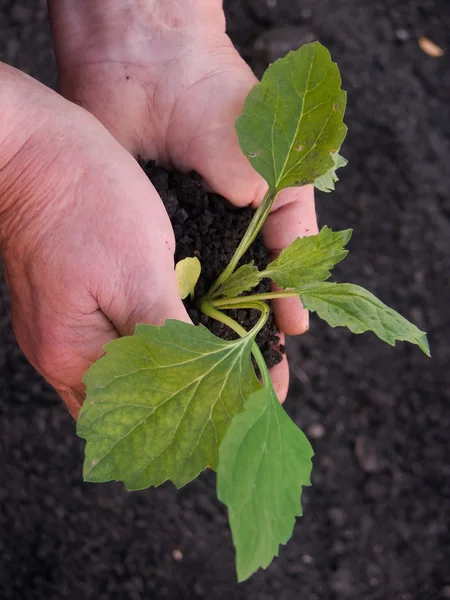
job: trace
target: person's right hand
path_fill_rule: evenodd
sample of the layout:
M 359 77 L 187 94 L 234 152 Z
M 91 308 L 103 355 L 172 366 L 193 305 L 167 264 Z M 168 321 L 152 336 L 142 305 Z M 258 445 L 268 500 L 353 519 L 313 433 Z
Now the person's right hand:
M 1 243 L 7 284 L 11 295 L 13 327 L 19 344 L 31 363 L 60 394 L 72 415 L 76 417 L 84 397 L 82 378 L 90 365 L 103 354 L 103 346 L 115 337 L 132 333 L 136 323 L 163 324 L 166 318 L 189 320 L 177 291 L 173 260 L 175 244 L 169 218 L 157 193 L 137 163 L 93 116 L 27 77 L 10 70 L 21 99 L 20 126 L 11 129 L 7 138 L 1 139 L 0 172 Z

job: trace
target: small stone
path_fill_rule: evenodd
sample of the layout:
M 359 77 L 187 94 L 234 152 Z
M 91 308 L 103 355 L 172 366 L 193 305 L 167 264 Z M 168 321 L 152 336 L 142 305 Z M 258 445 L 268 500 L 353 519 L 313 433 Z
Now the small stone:
M 179 205 L 177 197 L 174 191 L 170 189 L 167 193 L 165 204 L 167 212 L 170 219 L 174 216 L 178 209 Z
M 323 425 L 319 423 L 315 423 L 315 424 L 310 425 L 307 430 L 308 437 L 312 439 L 321 439 L 324 437 L 325 433 L 325 429 Z
M 346 547 L 344 543 L 340 541 L 336 541 L 333 545 L 331 549 L 331 552 L 335 554 L 340 555 L 344 554 Z
M 328 511 L 328 515 L 332 524 L 336 527 L 342 527 L 345 523 L 347 518 L 346 514 L 341 508 L 337 507 L 333 507 Z
M 405 29 L 404 28 L 400 28 L 396 30 L 396 36 L 399 40 L 403 42 L 407 41 L 410 37 L 410 36 L 409 32 Z
M 176 224 L 181 224 L 185 222 L 188 218 L 188 214 L 186 210 L 183 208 L 179 210 L 178 210 L 174 216 L 173 219 Z
M 376 406 L 383 408 L 392 406 L 394 402 L 394 398 L 392 393 L 387 393 L 380 389 L 374 388 L 366 391 L 368 400 Z
M 304 565 L 303 565 L 299 562 L 293 562 L 291 563 L 287 563 L 284 568 L 285 568 L 286 573 L 290 574 L 291 575 L 297 575 L 304 573 L 305 569 Z
M 377 453 L 376 447 L 375 443 L 366 436 L 362 435 L 356 438 L 355 445 L 355 455 L 359 465 L 366 473 L 375 473 L 380 471 L 383 465 Z
M 333 591 L 341 596 L 346 596 L 351 597 L 353 592 L 352 578 L 351 574 L 350 565 L 342 565 L 335 572 L 330 579 L 330 586 Z
M 309 565 L 313 563 L 314 562 L 312 557 L 308 554 L 306 554 L 302 556 L 302 560 L 305 564 Z
M 179 549 L 175 549 L 172 551 L 172 555 L 174 559 L 174 560 L 178 561 L 178 562 L 183 560 L 183 554 Z

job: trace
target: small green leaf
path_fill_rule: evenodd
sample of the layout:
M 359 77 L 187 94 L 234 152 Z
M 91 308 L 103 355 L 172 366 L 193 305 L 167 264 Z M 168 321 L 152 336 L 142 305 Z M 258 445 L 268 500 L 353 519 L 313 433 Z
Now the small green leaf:
M 394 346 L 396 340 L 407 341 L 418 345 L 426 355 L 430 357 L 430 352 L 426 334 L 379 300 L 372 294 L 360 286 L 349 284 L 340 284 L 325 282 L 302 287 L 299 291 L 303 306 L 307 309 L 315 312 L 331 326 L 346 326 L 354 333 L 358 334 L 367 331 L 373 331 L 380 339 Z
M 279 544 L 285 544 L 292 534 L 296 516 L 302 516 L 301 501 L 302 486 L 310 485 L 312 448 L 302 431 L 293 423 L 280 404 L 272 387 L 264 387 L 250 397 L 245 406 L 245 411 L 235 417 L 220 447 L 217 480 L 218 498 L 227 506 L 236 554 L 237 569 L 239 582 L 247 579 L 259 568 L 266 568 L 278 554 Z
M 337 65 L 331 61 L 330 53 L 318 41 L 307 45 L 275 62 L 267 69 L 260 84 L 253 88 L 246 99 L 242 116 L 237 119 L 236 126 L 241 148 L 257 172 L 261 174 L 272 189 L 277 191 L 290 186 L 300 186 L 311 183 L 335 166 L 332 154 L 340 148 L 346 134 L 346 127 L 343 122 L 347 95 L 341 88 L 341 79 Z
M 344 167 L 348 164 L 348 161 L 337 152 L 334 153 L 332 153 L 332 158 L 335 164 L 329 170 L 329 171 L 314 181 L 314 186 L 321 191 L 329 193 L 335 189 L 335 182 L 340 181 L 336 174 L 336 169 Z
M 249 291 L 256 287 L 261 280 L 262 276 L 255 265 L 253 260 L 248 264 L 243 265 L 234 272 L 219 289 L 215 294 L 215 297 L 234 298 L 246 291 Z
M 181 299 L 185 299 L 189 294 L 193 298 L 195 288 L 201 272 L 201 263 L 197 257 L 189 257 L 180 261 L 176 264 L 175 271 L 180 295 Z
M 308 283 L 322 281 L 330 277 L 330 269 L 345 258 L 349 252 L 343 248 L 351 238 L 352 230 L 346 230 L 334 232 L 325 225 L 319 234 L 296 239 L 293 243 L 281 252 L 277 259 L 270 263 L 262 274 L 265 277 L 270 277 L 282 288 L 296 288 Z
M 131 490 L 156 486 L 170 479 L 178 488 L 190 481 L 208 466 L 216 469 L 219 446 L 235 414 L 241 411 L 249 395 L 260 387 L 255 375 L 250 358 L 251 336 L 230 342 L 219 339 L 202 326 L 197 327 L 174 320 L 167 320 L 164 326 L 137 325 L 134 335 L 117 339 L 106 346 L 106 354 L 90 368 L 84 379 L 87 386 L 87 398 L 82 408 L 77 426 L 77 434 L 87 440 L 84 473 L 85 480 L 94 482 L 120 480 Z

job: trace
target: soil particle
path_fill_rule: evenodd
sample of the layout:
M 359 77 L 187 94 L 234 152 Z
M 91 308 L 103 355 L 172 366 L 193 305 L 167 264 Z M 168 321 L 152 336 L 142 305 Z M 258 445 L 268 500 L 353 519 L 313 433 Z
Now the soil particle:
M 267 65 L 284 56 L 289 52 L 295 50 L 304 44 L 317 40 L 317 36 L 311 31 L 310 27 L 301 25 L 303 26 L 288 26 L 270 29 L 264 32 L 256 38 L 253 44 L 253 53 L 254 69 L 257 75 L 261 76 Z
M 202 266 L 202 271 L 195 289 L 196 300 L 192 302 L 188 297 L 184 302 L 190 317 L 194 324 L 203 324 L 217 336 L 227 340 L 237 339 L 237 335 L 225 325 L 208 317 L 199 311 L 196 304 L 197 300 L 202 297 L 227 265 L 245 232 L 254 212 L 251 208 L 235 208 L 219 195 L 206 192 L 198 175 L 194 173 L 184 174 L 169 171 L 150 162 L 142 165 L 162 199 L 172 224 L 176 240 L 175 263 L 187 257 L 198 256 Z M 283 357 L 275 347 L 279 341 L 272 310 L 268 320 L 256 339 L 269 368 L 279 363 Z M 271 259 L 260 234 L 239 263 L 244 264 L 253 260 L 262 271 Z M 257 310 L 240 309 L 226 312 L 239 323 L 249 331 L 257 322 L 260 314 Z M 253 291 L 262 292 L 270 291 L 270 280 L 263 280 Z M 283 353 L 284 347 L 279 348 Z
M 366 436 L 361 435 L 356 438 L 355 445 L 355 453 L 358 463 L 363 470 L 368 473 L 375 473 L 379 471 L 383 468 L 383 464 L 378 455 L 375 443 Z

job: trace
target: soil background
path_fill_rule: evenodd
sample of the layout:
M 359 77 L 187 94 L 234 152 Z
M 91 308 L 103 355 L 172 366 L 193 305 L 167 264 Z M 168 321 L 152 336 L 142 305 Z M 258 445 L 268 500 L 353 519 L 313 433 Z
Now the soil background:
M 234 557 L 224 509 L 215 498 L 214 473 L 208 473 L 178 492 L 171 485 L 128 495 L 119 484 L 83 484 L 81 473 L 84 443 L 76 437 L 74 424 L 54 393 L 30 367 L 16 345 L 10 323 L 8 297 L 4 283 L 0 283 L 0 599 L 141 600 L 153 599 L 264 600 L 437 600 L 450 598 L 449 550 L 450 472 L 448 457 L 450 366 L 449 266 L 450 214 L 450 63 L 450 7 L 447 0 L 227 0 L 228 29 L 244 58 L 260 73 L 270 60 L 312 38 L 326 44 L 340 68 L 349 94 L 347 119 L 349 134 L 342 151 L 351 163 L 340 172 L 341 182 L 333 195 L 318 194 L 319 221 L 334 228 L 355 227 L 348 258 L 336 270 L 336 279 L 362 284 L 429 333 L 433 357 L 430 361 L 415 347 L 400 343 L 394 350 L 368 333 L 357 337 L 341 329 L 333 330 L 313 317 L 309 333 L 288 343 L 292 378 L 286 409 L 310 437 L 315 451 L 313 485 L 304 492 L 304 517 L 298 522 L 292 539 L 270 567 L 239 587 L 235 582 Z M 43 0 L 0 1 L 0 60 L 13 64 L 52 86 L 56 76 Z M 447 51 L 441 59 L 430 58 L 418 48 L 417 37 L 426 35 Z

